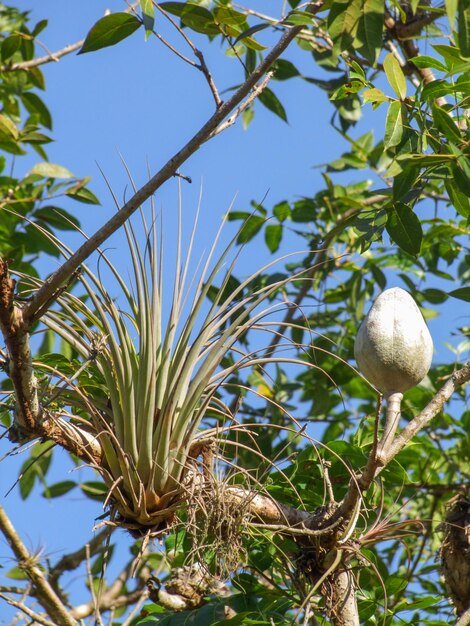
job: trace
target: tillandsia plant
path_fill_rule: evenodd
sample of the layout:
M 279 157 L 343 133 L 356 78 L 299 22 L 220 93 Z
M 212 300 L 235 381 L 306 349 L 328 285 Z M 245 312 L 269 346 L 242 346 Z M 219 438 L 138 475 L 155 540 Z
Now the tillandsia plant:
M 73 422 L 79 423 L 98 442 L 102 452 L 102 460 L 90 459 L 105 481 L 108 491 L 105 504 L 109 504 L 114 523 L 136 530 L 163 529 L 173 519 L 175 511 L 202 480 L 196 459 L 200 451 L 202 438 L 223 432 L 231 415 L 219 392 L 227 378 L 243 368 L 261 367 L 280 361 L 306 365 L 304 361 L 257 350 L 251 353 L 236 348 L 235 359 L 222 363 L 228 352 L 252 327 L 272 333 L 272 322 L 266 319 L 280 304 L 273 299 L 293 279 L 301 279 L 303 272 L 264 286 L 261 276 L 273 263 L 258 269 L 232 290 L 230 280 L 238 254 L 229 262 L 229 256 L 237 237 L 215 258 L 222 225 L 206 258 L 196 276 L 191 273 L 197 218 L 184 251 L 180 209 L 171 302 L 165 298 L 169 273 L 163 248 L 163 226 L 158 237 L 154 211 L 150 227 L 142 216 L 145 246 L 140 245 L 139 237 L 131 224 L 125 226 L 132 269 L 131 287 L 103 252 L 100 258 L 114 277 L 122 295 L 119 305 L 100 278 L 85 266 L 77 278 L 87 296 L 64 292 L 58 300 L 59 306 L 49 311 L 41 318 L 46 327 L 70 346 L 77 357 L 77 371 L 64 373 L 54 364 L 49 371 L 56 382 L 46 394 L 45 406 L 57 403 Z M 220 426 L 205 431 L 198 428 L 209 411 Z M 64 255 L 71 254 L 64 245 L 54 239 Z M 265 309 L 260 306 L 266 300 L 270 301 Z M 32 285 L 35 289 L 40 283 L 33 280 Z

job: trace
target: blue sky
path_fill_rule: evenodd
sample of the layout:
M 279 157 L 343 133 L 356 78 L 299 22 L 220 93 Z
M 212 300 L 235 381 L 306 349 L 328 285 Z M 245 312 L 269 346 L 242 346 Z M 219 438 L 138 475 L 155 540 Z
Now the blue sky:
M 75 54 L 43 67 L 47 88 L 44 98 L 51 111 L 54 123 L 52 135 L 56 141 L 48 149 L 49 159 L 68 168 L 78 177 L 92 176 L 91 188 L 103 202 L 101 208 L 69 202 L 67 207 L 75 212 L 86 232 L 91 234 L 114 213 L 115 208 L 99 169 L 104 171 L 119 199 L 130 196 L 130 188 L 119 154 L 123 155 L 138 185 L 146 181 L 148 166 L 153 174 L 184 144 L 213 112 L 213 101 L 202 75 L 176 58 L 152 37 L 147 43 L 140 32 L 115 47 L 79 56 Z M 348 147 L 328 123 L 332 110 L 323 92 L 299 79 L 271 85 L 285 106 L 289 120 L 288 125 L 257 104 L 255 118 L 247 132 L 240 122 L 205 145 L 180 170 L 193 179 L 192 185 L 182 183 L 184 209 L 194 215 L 202 184 L 201 249 L 209 247 L 222 215 L 232 203 L 237 210 L 250 210 L 250 200 L 266 200 L 266 207 L 283 200 L 313 194 L 323 183 L 318 165 L 339 156 Z M 12 493 L 4 503 L 31 549 L 43 544 L 53 560 L 66 550 L 75 548 L 90 536 L 94 518 L 102 513 L 100 506 L 72 492 L 65 508 L 61 500 L 48 502 L 36 496 L 21 504 Z M 57 50 L 84 37 L 91 26 L 109 7 L 112 11 L 123 10 L 125 3 L 118 1 L 29 0 L 15 3 L 23 10 L 30 9 L 34 22 L 47 17 L 50 26 L 39 37 L 49 50 Z M 199 42 L 207 52 L 206 60 L 221 91 L 242 82 L 242 72 L 237 60 L 225 58 L 217 42 L 207 47 L 202 37 Z M 441 347 L 443 342 L 450 339 L 448 329 L 455 327 L 465 308 L 455 300 L 443 319 L 430 325 L 437 342 L 440 360 L 452 361 L 452 355 Z M 167 216 L 176 215 L 177 183 L 171 179 L 156 195 L 156 204 Z M 21 458 L 3 461 L 0 477 L 0 497 L 4 494 L 14 481 Z M 293 45 L 287 55 L 306 75 L 320 77 L 320 71 Z M 380 131 L 383 120 L 382 111 L 372 114 L 371 110 L 355 132 L 359 135 L 376 126 Z M 259 11 L 278 14 L 283 1 L 258 0 Z M 17 162 L 17 174 L 25 173 L 39 159 L 34 155 Z M 247 267 L 263 258 L 265 246 L 254 243 L 255 254 L 248 256 Z M 123 240 L 118 236 L 113 239 L 117 263 L 126 263 L 120 252 Z M 56 466 L 63 475 L 64 455 L 59 453 Z M 121 532 L 120 549 L 124 551 L 129 539 Z M 73 248 L 80 242 L 75 234 L 68 241 Z M 286 242 L 285 249 L 300 244 L 293 239 Z M 8 551 L 0 544 L 0 562 Z M 0 455 L 7 450 L 6 442 L 0 442 Z

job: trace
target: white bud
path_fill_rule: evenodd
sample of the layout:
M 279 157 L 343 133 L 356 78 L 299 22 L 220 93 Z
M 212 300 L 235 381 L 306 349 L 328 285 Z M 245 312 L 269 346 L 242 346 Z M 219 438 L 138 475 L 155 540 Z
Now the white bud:
M 358 330 L 354 350 L 356 360 L 360 371 L 378 390 L 386 396 L 398 392 L 402 393 L 416 385 L 425 377 L 431 365 L 433 350 L 432 338 L 420 311 L 412 297 L 401 288 L 393 288 L 385 291 L 378 297 Z

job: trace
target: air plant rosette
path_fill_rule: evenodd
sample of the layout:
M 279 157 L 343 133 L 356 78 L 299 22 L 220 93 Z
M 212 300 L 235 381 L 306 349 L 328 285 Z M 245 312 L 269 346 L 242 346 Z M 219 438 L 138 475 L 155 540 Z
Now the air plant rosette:
M 66 292 L 58 298 L 57 306 L 42 317 L 44 325 L 69 346 L 76 358 L 77 372 L 61 374 L 58 367 L 49 367 L 57 382 L 49 397 L 62 406 L 62 414 L 77 423 L 99 442 L 102 452 L 101 461 L 90 458 L 90 463 L 101 475 L 108 489 L 105 506 L 110 514 L 110 524 L 126 527 L 136 532 L 159 532 L 172 523 L 177 510 L 205 481 L 201 465 L 196 459 L 208 437 L 216 438 L 230 427 L 231 410 L 224 404 L 220 391 L 227 379 L 244 368 L 262 367 L 281 362 L 309 366 L 304 360 L 261 350 L 249 353 L 237 348 L 232 359 L 223 361 L 227 354 L 250 329 L 266 330 L 273 336 L 272 322 L 266 321 L 270 314 L 280 306 L 274 296 L 284 292 L 289 281 L 303 278 L 307 269 L 271 284 L 262 284 L 263 273 L 282 259 L 278 259 L 257 270 L 232 289 L 230 281 L 238 254 L 229 259 L 236 237 L 216 256 L 221 227 L 205 260 L 201 261 L 195 276 L 191 269 L 197 222 L 196 218 L 184 252 L 180 211 L 176 241 L 171 300 L 167 301 L 163 293 L 168 287 L 168 273 L 163 247 L 163 235 L 158 236 L 153 213 L 150 228 L 142 213 L 143 247 L 131 223 L 124 227 L 132 266 L 132 280 L 125 280 L 104 253 L 100 252 L 100 262 L 114 278 L 121 292 L 119 304 L 104 285 L 100 271 L 97 276 L 84 266 L 77 280 L 83 288 L 82 296 Z M 218 415 L 221 428 L 200 429 L 201 424 L 208 412 Z M 66 258 L 71 251 L 49 234 Z M 40 284 L 34 279 L 30 279 L 33 289 Z

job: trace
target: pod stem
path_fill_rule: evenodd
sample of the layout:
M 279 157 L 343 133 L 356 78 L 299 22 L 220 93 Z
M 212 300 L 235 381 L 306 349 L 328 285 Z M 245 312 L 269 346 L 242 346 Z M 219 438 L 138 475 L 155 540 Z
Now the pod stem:
M 379 442 L 377 452 L 377 456 L 379 459 L 385 455 L 393 441 L 401 416 L 401 402 L 403 398 L 403 394 L 399 392 L 394 392 L 389 394 L 385 394 L 386 406 L 385 426 L 382 437 Z

